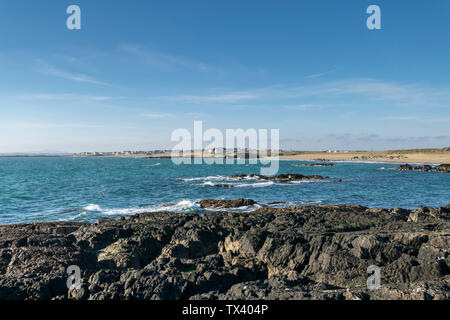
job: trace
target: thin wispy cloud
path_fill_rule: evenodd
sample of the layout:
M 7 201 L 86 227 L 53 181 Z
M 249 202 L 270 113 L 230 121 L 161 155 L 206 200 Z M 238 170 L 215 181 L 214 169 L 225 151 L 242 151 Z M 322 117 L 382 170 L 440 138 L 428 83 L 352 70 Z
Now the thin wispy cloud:
M 382 120 L 395 121 L 412 121 L 426 123 L 450 123 L 450 117 L 433 117 L 413 116 L 387 116 L 382 118 Z
M 85 129 L 89 128 L 94 129 L 133 129 L 137 127 L 118 125 L 119 126 L 111 125 L 92 124 L 86 123 L 50 123 L 28 122 L 17 122 L 15 123 L 0 123 L 0 129 L 15 129 L 19 128 L 26 129 L 43 129 L 56 128 L 79 129 Z
M 106 86 L 110 85 L 102 81 L 96 79 L 88 75 L 80 73 L 76 73 L 63 70 L 47 63 L 41 60 L 38 60 L 38 66 L 36 67 L 36 71 L 43 74 L 50 76 L 64 79 L 72 81 L 92 84 Z
M 150 66 L 166 70 L 175 70 L 185 69 L 202 72 L 223 72 L 221 69 L 202 62 L 197 61 L 183 56 L 160 52 L 149 47 L 132 44 L 119 44 L 119 50 L 125 53 L 133 56 L 143 63 Z
M 174 114 L 166 113 L 146 113 L 141 115 L 143 116 L 141 117 L 153 119 L 158 119 L 169 118 L 174 116 Z
M 335 71 L 336 70 L 329 70 L 329 71 L 318 73 L 313 74 L 305 76 L 304 78 L 306 79 L 310 79 L 319 78 L 326 75 L 331 73 Z
M 415 148 L 427 148 L 434 147 L 439 148 L 450 142 L 450 136 L 446 135 L 426 136 L 386 136 L 375 134 L 366 134 L 345 133 L 341 134 L 331 134 L 315 136 L 304 136 L 300 138 L 288 138 L 280 139 L 281 147 L 286 149 L 309 150 L 377 150 Z
M 159 119 L 172 118 L 187 117 L 198 118 L 202 117 L 203 118 L 207 117 L 207 114 L 203 113 L 196 112 L 178 113 L 180 112 L 174 113 L 161 113 L 155 112 L 157 113 L 145 113 L 141 115 L 142 117 L 152 119 Z
M 179 100 L 192 103 L 204 103 L 213 102 L 228 103 L 237 102 L 256 99 L 258 96 L 254 94 L 232 93 L 230 94 L 208 95 L 187 95 L 178 97 Z
M 97 101 L 107 101 L 113 99 L 113 98 L 108 96 L 86 95 L 82 95 L 67 93 L 54 94 L 52 93 L 33 93 L 27 94 L 16 95 L 11 98 L 25 100 L 70 100 Z M 121 97 L 113 97 L 116 99 L 123 98 Z
M 312 110 L 316 110 L 328 108 L 340 108 L 351 107 L 355 107 L 355 105 L 351 103 L 308 103 L 304 104 L 283 105 L 279 106 L 285 109 L 301 111 Z
M 282 108 L 291 110 L 306 111 L 304 110 L 316 109 L 320 107 L 321 107 L 321 105 L 313 104 L 299 104 L 297 105 L 283 105 Z
M 184 95 L 158 97 L 158 99 L 177 101 L 188 103 L 239 103 L 244 101 L 250 103 L 286 100 L 296 100 L 301 103 L 296 104 L 301 109 L 312 106 L 312 104 L 330 107 L 334 106 L 339 107 L 355 104 L 353 100 L 357 99 L 360 106 L 379 104 L 388 104 L 393 107 L 422 107 L 427 108 L 440 107 L 450 107 L 450 88 L 435 88 L 417 84 L 403 84 L 372 79 L 347 79 L 345 80 L 324 82 L 310 85 L 277 85 L 243 91 L 231 91 L 214 94 Z M 312 102 L 308 100 L 315 100 L 321 102 Z

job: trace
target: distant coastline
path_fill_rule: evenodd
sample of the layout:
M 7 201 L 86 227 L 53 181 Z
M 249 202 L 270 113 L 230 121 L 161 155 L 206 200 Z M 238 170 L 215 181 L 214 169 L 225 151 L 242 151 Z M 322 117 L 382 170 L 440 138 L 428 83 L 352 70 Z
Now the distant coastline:
M 332 151 L 320 152 L 280 152 L 280 159 L 292 160 L 315 161 L 334 161 L 357 162 L 407 163 L 426 164 L 450 164 L 450 148 L 444 148 L 442 149 L 416 149 L 400 150 L 378 151 L 346 151 L 336 152 Z
M 73 155 L 69 154 L 0 154 L 0 158 L 17 158 L 21 157 L 25 158 L 42 157 L 50 157 L 48 158 L 55 157 L 70 157 Z
M 438 164 L 450 164 L 450 147 L 439 149 L 435 148 L 425 149 L 410 149 L 398 150 L 376 151 L 335 151 L 331 150 L 325 151 L 292 151 L 284 150 L 280 151 L 279 156 L 280 160 L 314 161 L 325 162 L 333 161 L 352 162 L 369 162 L 392 163 Z M 156 158 L 160 159 L 171 158 L 171 152 L 167 150 L 156 150 L 154 151 L 146 151 L 106 152 L 101 152 L 81 153 L 73 154 L 74 157 L 135 157 Z M 203 150 L 203 157 L 211 157 L 211 152 L 207 150 Z M 196 157 L 195 151 L 190 156 Z M 235 151 L 232 155 L 238 157 Z M 253 151 L 246 152 L 246 156 Z

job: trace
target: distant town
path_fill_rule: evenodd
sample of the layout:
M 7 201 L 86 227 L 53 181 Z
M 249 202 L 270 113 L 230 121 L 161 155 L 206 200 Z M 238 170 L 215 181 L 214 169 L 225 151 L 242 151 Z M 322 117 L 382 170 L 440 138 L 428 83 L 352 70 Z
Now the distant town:
M 277 156 L 282 160 L 325 161 L 364 161 L 387 162 L 418 163 L 429 163 L 433 164 L 450 162 L 450 147 L 444 148 L 411 149 L 399 150 L 372 151 L 334 150 L 332 149 L 320 151 L 304 151 L 280 150 Z M 98 152 L 85 152 L 72 154 L 73 157 L 132 157 L 155 158 L 172 158 L 172 150 L 162 149 L 161 150 L 143 151 Z M 190 157 L 220 157 L 251 158 L 254 156 L 263 158 L 271 155 L 270 149 L 267 153 L 260 150 L 239 149 L 235 149 L 231 152 L 224 149 L 222 153 L 215 149 L 208 149 L 191 151 Z M 178 154 L 179 157 L 187 156 L 180 151 Z
M 102 157 L 111 156 L 115 157 L 126 156 L 151 156 L 163 154 L 172 152 L 169 150 L 154 150 L 150 151 L 130 151 L 108 152 L 87 152 L 75 153 L 71 155 L 73 156 L 84 157 Z

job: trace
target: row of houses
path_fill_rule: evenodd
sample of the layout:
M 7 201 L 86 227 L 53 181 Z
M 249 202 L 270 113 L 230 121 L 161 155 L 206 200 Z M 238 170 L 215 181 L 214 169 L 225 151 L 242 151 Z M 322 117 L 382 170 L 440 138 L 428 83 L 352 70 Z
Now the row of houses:
M 151 151 L 130 151 L 110 152 L 83 152 L 74 154 L 74 156 L 129 156 L 127 155 L 133 156 L 131 155 L 140 156 L 148 156 L 156 154 L 162 154 L 160 153 L 171 152 L 167 150 L 153 150 Z

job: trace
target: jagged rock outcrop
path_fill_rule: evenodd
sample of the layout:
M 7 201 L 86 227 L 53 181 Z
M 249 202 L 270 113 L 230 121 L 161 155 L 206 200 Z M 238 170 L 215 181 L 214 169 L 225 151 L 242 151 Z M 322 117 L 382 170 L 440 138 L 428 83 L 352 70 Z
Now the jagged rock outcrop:
M 251 199 L 247 199 L 239 198 L 241 199 L 231 200 L 222 200 L 208 199 L 202 200 L 198 202 L 201 207 L 204 208 L 236 208 L 240 207 L 253 205 L 257 202 Z
M 449 271 L 450 259 L 450 205 L 438 208 L 419 208 L 415 210 L 395 209 L 373 209 L 360 206 L 323 205 L 272 209 L 262 208 L 250 213 L 211 212 L 202 215 L 166 212 L 141 214 L 115 220 L 103 218 L 92 224 L 65 222 L 0 226 L 0 299 L 278 299 L 449 299 L 450 279 Z M 367 268 L 370 264 L 381 267 L 381 289 L 367 290 Z M 67 289 L 67 268 L 72 264 L 81 268 L 81 289 Z M 238 198 L 236 205 L 246 201 Z
M 246 175 L 248 174 L 241 174 L 237 175 L 233 175 L 230 177 L 239 180 L 252 178 L 253 179 L 272 181 L 280 182 L 283 183 L 296 181 L 311 180 L 319 180 L 326 179 L 330 178 L 328 176 L 324 177 L 319 175 L 313 175 L 291 174 L 280 174 L 272 176 L 268 176 L 256 174 Z
M 331 167 L 336 165 L 332 163 L 308 163 L 306 164 L 297 164 L 294 166 L 305 167 Z
M 412 166 L 408 164 L 403 164 L 405 165 L 400 165 L 399 167 L 395 168 L 395 170 L 406 171 L 423 171 L 427 172 L 430 171 L 446 173 L 450 173 L 450 164 L 442 164 L 435 166 L 428 165 L 418 166 Z

